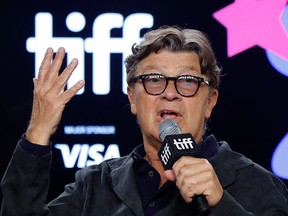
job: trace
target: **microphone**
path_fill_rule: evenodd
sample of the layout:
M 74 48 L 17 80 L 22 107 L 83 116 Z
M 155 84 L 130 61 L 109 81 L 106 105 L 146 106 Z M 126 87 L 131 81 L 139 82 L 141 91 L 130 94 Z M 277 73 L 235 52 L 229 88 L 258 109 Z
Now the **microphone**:
M 173 165 L 180 157 L 185 156 L 201 157 L 201 151 L 200 146 L 196 144 L 192 135 L 189 133 L 182 134 L 181 128 L 178 125 L 178 124 L 171 119 L 166 119 L 159 124 L 158 129 L 160 138 L 162 142 L 158 155 L 160 159 L 165 170 L 172 169 Z M 198 212 L 202 216 L 207 216 L 210 212 L 210 208 L 204 195 L 197 195 L 193 197 L 191 204 L 194 205 Z

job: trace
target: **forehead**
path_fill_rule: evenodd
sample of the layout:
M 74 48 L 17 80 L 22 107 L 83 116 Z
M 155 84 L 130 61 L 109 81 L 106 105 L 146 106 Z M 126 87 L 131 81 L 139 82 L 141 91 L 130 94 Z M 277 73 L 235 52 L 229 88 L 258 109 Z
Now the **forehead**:
M 190 70 L 197 72 L 201 75 L 201 70 L 199 58 L 197 54 L 192 52 L 171 52 L 166 50 L 162 50 L 156 53 L 152 53 L 145 58 L 141 61 L 139 63 L 137 67 L 138 72 L 143 72 L 151 70 L 163 71 L 180 72 Z

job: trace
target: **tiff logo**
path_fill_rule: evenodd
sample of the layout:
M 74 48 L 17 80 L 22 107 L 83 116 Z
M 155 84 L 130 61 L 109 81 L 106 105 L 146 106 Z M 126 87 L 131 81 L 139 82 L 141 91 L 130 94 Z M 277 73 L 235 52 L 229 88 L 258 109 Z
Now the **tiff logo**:
M 171 155 L 171 151 L 169 147 L 168 143 L 166 143 L 164 149 L 163 147 L 163 151 L 161 153 L 161 160 L 166 166 L 168 162 L 172 154 Z
M 130 15 L 124 19 L 123 15 L 118 13 L 104 13 L 95 18 L 92 29 L 92 37 L 88 37 L 84 39 L 80 37 L 53 37 L 53 18 L 52 14 L 45 12 L 40 12 L 35 15 L 35 37 L 29 37 L 26 41 L 26 48 L 28 52 L 35 53 L 35 77 L 38 73 L 38 70 L 40 66 L 47 47 L 52 47 L 55 51 L 60 47 L 65 47 L 67 54 L 67 62 L 70 62 L 73 58 L 77 58 L 79 61 L 78 66 L 68 82 L 67 86 L 68 88 L 75 84 L 78 80 L 85 78 L 85 52 L 93 54 L 92 77 L 92 84 L 93 92 L 97 95 L 107 95 L 110 91 L 110 67 L 111 63 L 110 59 L 110 55 L 114 53 L 122 54 L 123 58 L 124 58 L 130 54 L 132 44 L 139 42 L 142 39 L 140 33 L 142 29 L 151 28 L 153 25 L 154 20 L 152 14 L 142 13 L 135 13 Z M 66 26 L 70 32 L 79 32 L 83 30 L 86 25 L 86 20 L 83 14 L 76 12 L 71 12 L 66 18 Z M 124 65 L 122 62 L 122 90 L 125 95 L 126 93 L 126 74 Z M 122 28 L 122 37 L 111 37 L 111 30 L 115 28 Z M 76 94 L 83 94 L 84 88 Z
M 173 143 L 176 147 L 179 150 L 192 149 L 194 148 L 192 138 L 188 137 L 188 138 L 177 139 L 173 139 Z

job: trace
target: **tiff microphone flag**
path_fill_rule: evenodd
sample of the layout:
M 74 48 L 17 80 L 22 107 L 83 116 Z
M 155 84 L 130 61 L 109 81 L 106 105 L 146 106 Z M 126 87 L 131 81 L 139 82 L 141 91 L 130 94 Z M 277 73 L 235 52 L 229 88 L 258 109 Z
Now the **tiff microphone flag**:
M 162 140 L 162 144 L 158 153 L 160 159 L 165 170 L 172 169 L 174 164 L 180 157 L 184 156 L 201 157 L 201 151 L 200 146 L 195 143 L 193 136 L 189 133 L 182 134 L 181 129 L 176 122 L 171 119 L 166 119 L 160 123 L 158 128 L 159 134 L 160 139 Z M 193 198 L 192 204 L 196 207 L 198 212 L 202 216 L 208 215 L 210 212 L 210 208 L 208 205 L 206 198 L 202 195 L 198 195 Z

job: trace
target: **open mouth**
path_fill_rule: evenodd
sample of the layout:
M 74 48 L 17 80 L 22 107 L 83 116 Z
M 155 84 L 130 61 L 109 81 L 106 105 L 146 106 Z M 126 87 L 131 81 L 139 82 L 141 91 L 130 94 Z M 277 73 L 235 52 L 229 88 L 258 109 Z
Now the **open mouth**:
M 179 116 L 180 115 L 176 112 L 168 110 L 164 110 L 160 112 L 160 117 L 163 118 L 174 118 Z

